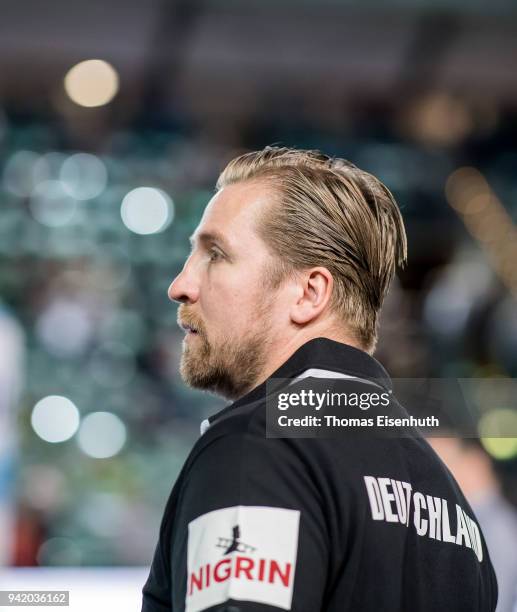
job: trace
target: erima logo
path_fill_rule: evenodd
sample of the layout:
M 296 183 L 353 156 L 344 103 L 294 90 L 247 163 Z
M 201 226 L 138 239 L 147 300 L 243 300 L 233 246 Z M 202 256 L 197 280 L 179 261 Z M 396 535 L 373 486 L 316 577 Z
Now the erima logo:
M 231 599 L 257 602 L 289 610 L 291 606 L 298 544 L 299 511 L 262 506 L 234 506 L 213 511 L 194 519 L 189 525 L 187 560 L 186 612 L 198 612 Z
M 240 530 L 239 525 L 235 525 L 232 530 L 232 538 L 219 537 L 217 542 L 216 547 L 221 548 L 225 548 L 224 556 L 232 552 L 236 551 L 244 553 L 250 552 L 254 552 L 256 548 L 239 541 L 240 535 Z

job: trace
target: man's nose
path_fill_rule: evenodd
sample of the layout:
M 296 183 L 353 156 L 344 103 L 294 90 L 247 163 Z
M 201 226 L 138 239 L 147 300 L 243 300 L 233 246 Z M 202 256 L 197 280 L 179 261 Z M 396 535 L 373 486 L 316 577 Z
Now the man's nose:
M 189 266 L 186 264 L 183 269 L 172 282 L 168 290 L 168 296 L 170 300 L 182 303 L 193 303 L 198 299 L 199 293 L 199 286 L 193 277 Z

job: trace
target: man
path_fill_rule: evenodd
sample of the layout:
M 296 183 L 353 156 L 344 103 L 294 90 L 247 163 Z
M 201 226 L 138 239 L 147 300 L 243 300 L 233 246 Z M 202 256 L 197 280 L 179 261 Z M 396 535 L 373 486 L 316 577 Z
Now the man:
M 184 465 L 167 504 L 151 571 L 143 592 L 143 612 L 251 611 L 290 610 L 298 612 L 392 611 L 492 611 L 496 605 L 497 587 L 485 545 L 472 512 L 452 477 L 420 435 L 402 438 L 275 438 L 266 436 L 266 399 L 269 380 L 336 377 L 352 389 L 391 392 L 389 375 L 371 355 L 375 347 L 378 314 L 396 268 L 406 257 L 406 239 L 401 215 L 388 189 L 373 177 L 346 161 L 330 158 L 318 152 L 269 147 L 234 159 L 218 178 L 217 189 L 193 235 L 191 255 L 169 289 L 169 297 L 180 303 L 177 320 L 186 333 L 180 370 L 188 385 L 223 395 L 234 402 L 203 423 L 201 436 Z

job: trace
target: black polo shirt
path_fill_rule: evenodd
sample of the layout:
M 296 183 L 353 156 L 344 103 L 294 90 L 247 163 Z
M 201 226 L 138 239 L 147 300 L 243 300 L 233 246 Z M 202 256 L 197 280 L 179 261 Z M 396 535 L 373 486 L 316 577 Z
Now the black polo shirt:
M 292 610 L 297 612 L 400 611 L 494 611 L 497 599 L 497 584 L 486 546 L 474 515 L 453 477 L 419 433 L 407 437 L 365 438 L 266 438 L 265 400 L 267 388 L 266 381 L 213 416 L 185 462 L 166 506 L 150 574 L 143 590 L 143 612 L 251 611 Z M 303 345 L 270 377 L 275 379 L 334 373 L 355 388 L 392 390 L 391 380 L 382 366 L 367 353 L 330 339 L 316 338 Z

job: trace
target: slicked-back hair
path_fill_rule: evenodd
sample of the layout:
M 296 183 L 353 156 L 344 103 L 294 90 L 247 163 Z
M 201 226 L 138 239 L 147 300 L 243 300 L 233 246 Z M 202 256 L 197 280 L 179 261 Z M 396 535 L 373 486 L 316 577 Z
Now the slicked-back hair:
M 402 216 L 391 192 L 377 178 L 344 159 L 330 157 L 318 151 L 266 146 L 263 150 L 244 154 L 232 160 L 219 176 L 216 188 L 220 189 L 228 185 L 246 181 L 260 181 L 270 186 L 274 198 L 259 217 L 257 231 L 276 257 L 277 264 L 271 272 L 272 286 L 276 287 L 286 276 L 314 266 L 323 266 L 333 275 L 334 285 L 330 307 L 347 330 L 366 351 L 373 352 L 377 339 L 378 315 L 397 267 L 405 263 L 407 252 L 407 242 Z

